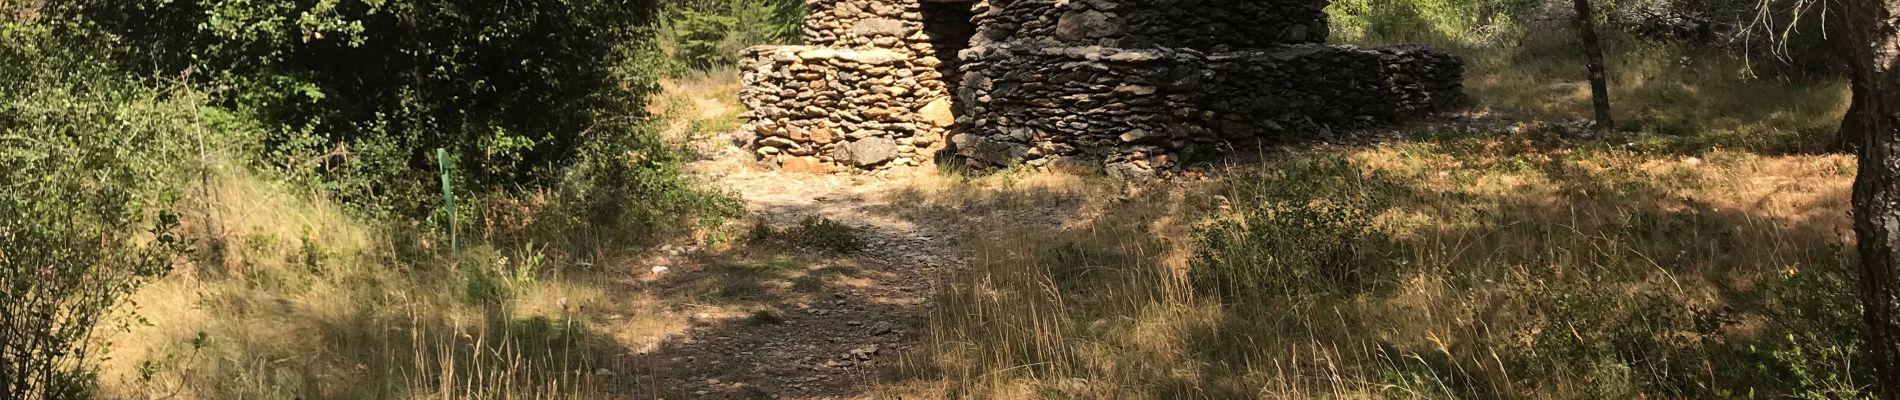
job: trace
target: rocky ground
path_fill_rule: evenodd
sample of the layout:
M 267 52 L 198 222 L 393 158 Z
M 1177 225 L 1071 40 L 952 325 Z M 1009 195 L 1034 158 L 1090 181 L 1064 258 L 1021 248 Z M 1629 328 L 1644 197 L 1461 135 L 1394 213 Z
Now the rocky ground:
M 848 226 L 861 245 L 858 250 L 839 253 L 800 249 L 799 237 L 787 237 L 787 269 L 821 281 L 816 285 L 789 290 L 764 283 L 755 292 L 733 294 L 742 301 L 679 306 L 690 316 L 691 326 L 635 356 L 631 368 L 638 393 L 626 393 L 634 398 L 777 398 L 832 399 L 868 397 L 865 391 L 889 371 L 898 354 L 915 345 L 932 289 L 939 276 L 965 261 L 952 239 L 959 235 L 951 222 L 911 218 L 893 203 L 893 193 L 908 184 L 905 176 L 820 175 L 771 171 L 755 165 L 741 148 L 702 144 L 701 150 L 713 155 L 693 169 L 744 200 L 747 210 L 765 226 L 792 227 L 808 217 L 819 217 Z M 684 259 L 693 259 L 653 272 L 653 289 L 666 298 L 690 299 L 708 283 L 730 278 L 732 271 L 715 265 L 733 262 L 690 245 L 664 249 Z

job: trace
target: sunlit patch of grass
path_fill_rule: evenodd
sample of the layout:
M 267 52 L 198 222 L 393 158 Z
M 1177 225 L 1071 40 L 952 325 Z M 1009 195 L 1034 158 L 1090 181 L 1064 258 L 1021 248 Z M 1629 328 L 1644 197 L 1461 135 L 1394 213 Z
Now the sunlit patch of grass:
M 1836 76 L 1805 72 L 1767 60 L 1750 60 L 1727 50 L 1641 40 L 1613 31 L 1606 33 L 1604 46 L 1613 111 L 1621 130 L 1647 134 L 1639 138 L 1648 147 L 1676 153 L 1694 153 L 1724 148 L 1766 153 L 1808 153 L 1828 150 L 1849 101 L 1845 79 Z M 1530 29 L 1505 25 L 1486 25 L 1504 32 L 1438 32 L 1424 26 L 1390 29 L 1370 34 L 1355 31 L 1337 32 L 1338 39 L 1357 44 L 1425 43 L 1450 51 L 1466 61 L 1466 89 L 1476 109 L 1526 121 L 1562 121 L 1591 119 L 1591 100 L 1584 60 L 1567 25 L 1562 29 Z
M 681 142 L 702 141 L 737 128 L 744 121 L 740 117 L 745 110 L 738 100 L 740 72 L 734 67 L 714 67 L 707 69 L 690 70 L 680 76 L 664 80 L 662 84 L 663 90 L 649 103 L 648 112 L 661 117 L 661 121 L 674 125 L 666 131 L 668 139 Z
M 216 177 L 206 217 L 192 220 L 212 237 L 224 237 L 228 244 L 187 267 L 138 291 L 134 299 L 140 322 L 111 337 L 111 355 L 101 374 L 102 391 L 114 398 L 402 398 L 406 397 L 511 398 L 592 398 L 604 393 L 592 374 L 596 354 L 616 345 L 589 316 L 611 308 L 598 283 L 568 279 L 538 256 L 537 246 L 498 250 L 471 249 L 458 264 L 442 260 L 398 261 L 383 236 L 402 233 L 359 221 L 320 200 L 282 191 L 265 180 L 234 172 Z M 467 297 L 469 287 L 485 287 L 483 296 Z M 496 275 L 474 274 L 470 271 L 496 271 Z

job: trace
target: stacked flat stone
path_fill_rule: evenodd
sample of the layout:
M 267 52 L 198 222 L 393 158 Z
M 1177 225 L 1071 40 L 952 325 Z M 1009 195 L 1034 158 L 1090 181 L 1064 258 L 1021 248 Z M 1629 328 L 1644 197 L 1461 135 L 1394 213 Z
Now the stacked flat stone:
M 743 86 L 739 98 L 749 109 L 743 130 L 752 134 L 745 147 L 782 169 L 806 172 L 827 172 L 854 169 L 872 170 L 921 164 L 940 148 L 954 120 L 943 73 L 954 66 L 941 59 L 939 48 L 942 36 L 927 30 L 917 0 L 807 0 L 808 14 L 804 31 L 806 46 L 762 46 L 749 49 L 740 64 Z
M 868 169 L 919 164 L 929 159 L 926 152 L 941 148 L 942 139 L 954 122 L 947 93 L 933 60 L 921 60 L 909 54 L 884 49 L 856 50 L 809 46 L 753 47 L 742 63 L 742 102 L 747 106 L 751 122 L 743 127 L 754 134 L 748 148 L 785 169 L 803 172 L 832 172 L 838 166 Z
M 1243 143 L 1310 137 L 1330 130 L 1384 123 L 1403 116 L 1445 107 L 1460 98 L 1463 66 L 1454 56 L 1417 46 L 1372 49 L 1322 44 L 1326 25 L 1322 0 L 990 0 L 977 4 L 978 45 L 961 52 L 962 67 L 957 104 L 963 133 L 952 136 L 954 150 L 977 168 L 1015 164 L 1096 168 L 1125 179 L 1146 178 Z
M 1094 46 L 1132 48 L 1184 48 L 1215 52 L 1296 43 L 1323 43 L 1328 35 L 1327 18 L 1324 12 L 1328 0 L 989 0 L 978 3 L 975 21 L 979 28 L 975 41 L 979 45 L 1010 43 L 1025 46 Z

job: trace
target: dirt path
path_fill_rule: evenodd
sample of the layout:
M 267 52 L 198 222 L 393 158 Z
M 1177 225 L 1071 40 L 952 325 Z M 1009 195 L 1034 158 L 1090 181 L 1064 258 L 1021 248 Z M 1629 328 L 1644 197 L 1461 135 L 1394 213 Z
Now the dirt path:
M 762 283 L 741 285 L 730 304 L 689 304 L 687 312 L 695 312 L 690 329 L 645 354 L 637 373 L 647 376 L 640 398 L 777 398 L 828 399 L 861 398 L 918 339 L 932 287 L 942 273 L 964 262 L 952 240 L 954 224 L 904 218 L 892 195 L 908 183 L 902 178 L 778 173 L 749 166 L 737 149 L 724 149 L 693 169 L 744 200 L 747 210 L 768 226 L 789 227 L 809 217 L 819 217 L 847 225 L 862 244 L 861 249 L 841 254 L 821 253 L 815 250 L 788 250 L 790 261 L 736 261 L 707 256 L 702 267 L 679 271 L 655 287 L 671 298 L 689 298 L 712 283 L 754 278 Z M 732 266 L 746 262 L 778 266 Z

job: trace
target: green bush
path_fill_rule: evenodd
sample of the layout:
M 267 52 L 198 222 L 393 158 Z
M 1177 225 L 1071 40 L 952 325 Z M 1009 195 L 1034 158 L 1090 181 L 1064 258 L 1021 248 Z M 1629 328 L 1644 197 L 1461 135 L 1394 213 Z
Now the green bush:
M 167 183 L 177 178 L 177 155 L 192 126 L 183 122 L 200 109 L 194 104 L 160 98 L 157 93 L 105 75 L 91 60 L 61 51 L 93 44 L 83 38 L 60 38 L 46 29 L 0 22 L 0 300 L 0 370 L 0 399 L 88 397 L 99 344 L 92 335 L 140 284 L 166 273 L 187 244 L 177 233 L 177 217 L 164 212 L 176 196 Z
M 112 37 L 123 68 L 160 77 L 194 75 L 207 82 L 220 103 L 265 122 L 272 130 L 269 161 L 297 172 L 319 174 L 338 197 L 359 204 L 384 204 L 412 211 L 430 197 L 435 148 L 448 148 L 457 158 L 464 187 L 483 192 L 544 184 L 575 159 L 581 148 L 600 132 L 624 129 L 641 119 L 641 99 L 654 85 L 621 60 L 632 57 L 654 6 L 647 0 L 538 0 L 502 3 L 440 0 L 353 1 L 337 0 L 80 0 L 49 5 L 54 19 L 73 22 L 71 29 L 102 32 Z

